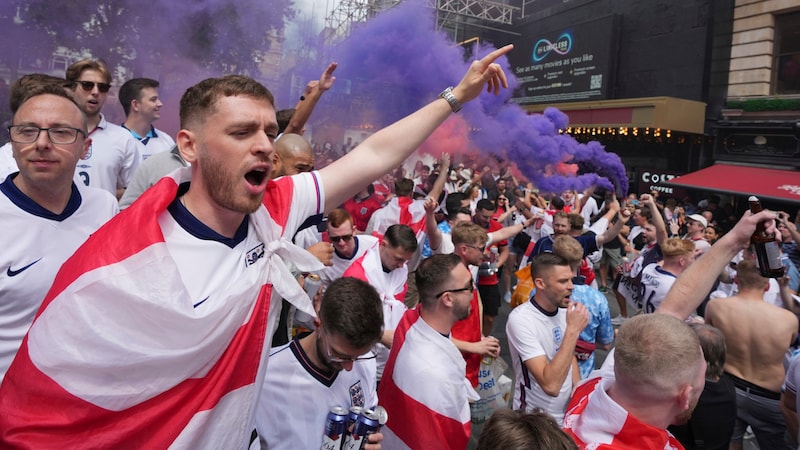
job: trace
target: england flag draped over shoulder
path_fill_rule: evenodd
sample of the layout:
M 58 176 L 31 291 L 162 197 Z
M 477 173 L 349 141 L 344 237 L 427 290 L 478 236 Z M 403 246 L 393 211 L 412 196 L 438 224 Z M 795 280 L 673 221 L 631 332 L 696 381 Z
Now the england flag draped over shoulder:
M 478 395 L 465 377 L 466 364 L 460 353 L 448 337 L 443 336 L 422 320 L 417 309 L 407 311 L 397 327 L 392 348 L 379 388 L 378 397 L 388 413 L 388 421 L 382 432 L 384 436 L 383 447 L 394 449 L 465 449 L 471 432 L 469 400 L 479 400 Z
M 407 197 L 395 197 L 385 206 L 374 213 L 367 228 L 367 232 L 381 239 L 386 231 L 391 225 L 398 224 L 403 224 L 411 227 L 418 239 L 424 239 L 425 235 L 425 215 L 424 202 L 411 199 Z
M 423 200 L 416 200 L 406 197 L 395 197 L 385 206 L 374 213 L 370 219 L 366 232 L 380 239 L 382 239 L 387 229 L 394 224 L 401 224 L 409 226 L 413 231 L 416 237 L 420 249 L 417 250 L 412 258 L 408 263 L 409 271 L 413 272 L 420 263 L 421 248 L 427 236 L 426 231 L 426 213 Z
M 290 259 L 300 266 L 322 268 L 310 254 L 292 246 L 284 236 L 298 219 L 293 216 L 291 198 L 297 191 L 296 181 L 288 178 L 269 186 L 264 206 L 250 216 L 250 230 L 265 244 L 263 254 L 212 294 L 213 300 L 196 310 L 166 245 L 158 219 L 176 197 L 179 184 L 189 179 L 190 169 L 182 169 L 161 180 L 130 207 L 101 228 L 62 266 L 0 389 L 0 448 L 246 448 L 253 429 L 252 418 L 268 355 L 267 349 L 280 309 L 280 302 L 270 302 L 273 289 L 300 309 L 314 314 L 310 302 L 284 265 L 283 259 Z

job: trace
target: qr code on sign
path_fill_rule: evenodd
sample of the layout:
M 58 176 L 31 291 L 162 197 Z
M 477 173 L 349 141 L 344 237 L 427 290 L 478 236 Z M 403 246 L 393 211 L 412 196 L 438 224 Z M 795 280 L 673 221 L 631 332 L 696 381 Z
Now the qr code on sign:
M 597 74 L 599 75 L 592 75 L 590 81 L 590 89 L 600 89 L 602 85 L 602 74 Z

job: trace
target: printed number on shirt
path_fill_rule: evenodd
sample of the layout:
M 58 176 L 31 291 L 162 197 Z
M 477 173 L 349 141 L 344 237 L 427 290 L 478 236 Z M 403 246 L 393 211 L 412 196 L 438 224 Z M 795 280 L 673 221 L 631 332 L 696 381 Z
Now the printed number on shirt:
M 656 307 L 652 302 L 653 298 L 656 293 L 656 290 L 649 291 L 644 284 L 640 284 L 639 289 L 639 298 L 637 301 L 639 307 L 643 309 L 644 313 L 653 313 Z

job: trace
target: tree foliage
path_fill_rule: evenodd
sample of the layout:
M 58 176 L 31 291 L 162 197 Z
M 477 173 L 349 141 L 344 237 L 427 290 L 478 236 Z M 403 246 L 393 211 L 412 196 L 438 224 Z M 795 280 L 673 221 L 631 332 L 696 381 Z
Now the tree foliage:
M 78 53 L 90 53 L 95 57 L 103 59 L 112 67 L 119 65 L 132 69 L 136 73 L 152 73 L 162 66 L 182 62 L 212 73 L 234 73 L 257 74 L 257 56 L 269 48 L 268 31 L 283 28 L 285 21 L 294 18 L 293 0 L 196 0 L 192 2 L 178 2 L 171 0 L 153 0 L 149 2 L 118 0 L 55 2 L 51 0 L 3 0 L 10 5 L 0 9 L 0 43 L 4 48 L 0 56 L 7 67 L 19 66 L 19 58 L 29 57 L 44 58 L 60 45 Z

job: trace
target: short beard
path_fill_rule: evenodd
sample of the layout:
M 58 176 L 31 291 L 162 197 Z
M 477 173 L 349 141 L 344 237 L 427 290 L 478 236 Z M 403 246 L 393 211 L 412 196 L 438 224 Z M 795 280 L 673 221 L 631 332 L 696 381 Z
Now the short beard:
M 694 411 L 697 406 L 699 399 L 697 399 L 686 410 L 678 415 L 673 423 L 675 425 L 683 425 L 689 422 Z
M 255 212 L 261 205 L 264 197 L 260 195 L 257 196 L 249 195 L 247 199 L 238 199 L 234 197 L 235 185 L 238 180 L 231 179 L 230 174 L 226 174 L 219 168 L 224 166 L 221 161 L 210 152 L 201 146 L 200 154 L 203 160 L 200 169 L 202 171 L 208 194 L 214 202 L 221 207 L 243 214 L 249 214 Z

